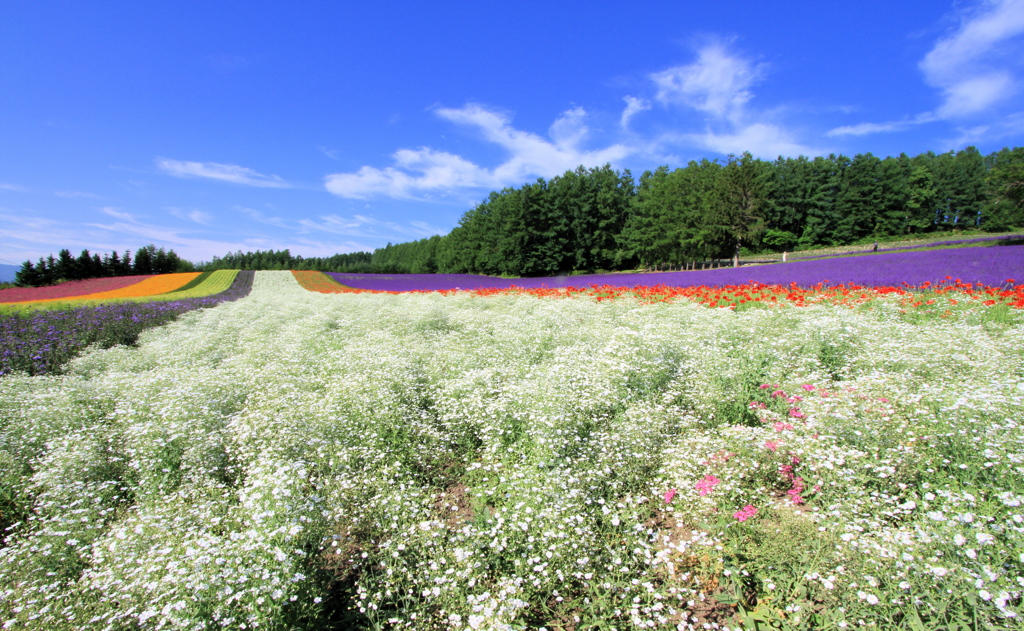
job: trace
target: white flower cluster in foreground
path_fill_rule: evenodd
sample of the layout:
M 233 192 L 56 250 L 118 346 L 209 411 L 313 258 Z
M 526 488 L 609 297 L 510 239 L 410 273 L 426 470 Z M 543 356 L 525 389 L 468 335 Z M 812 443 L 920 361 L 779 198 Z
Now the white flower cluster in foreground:
M 62 377 L 8 377 L 0 380 L 0 518 L 10 527 L 0 551 L 0 624 L 9 629 L 274 629 L 309 628 L 516 629 L 602 623 L 604 628 L 722 628 L 756 623 L 811 627 L 933 628 L 974 619 L 994 626 L 1019 624 L 1024 558 L 1024 442 L 1020 424 L 1024 387 L 1022 327 L 949 321 L 906 323 L 895 305 L 863 310 L 821 306 L 732 312 L 687 304 L 542 299 L 526 296 L 315 294 L 301 289 L 288 272 L 259 272 L 249 298 L 195 313 L 143 335 L 139 346 L 87 353 Z

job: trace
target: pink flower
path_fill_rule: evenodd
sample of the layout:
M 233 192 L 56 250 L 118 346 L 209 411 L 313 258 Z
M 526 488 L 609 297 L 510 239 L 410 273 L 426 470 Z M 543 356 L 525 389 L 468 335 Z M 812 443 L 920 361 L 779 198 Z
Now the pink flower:
M 810 392 L 815 390 L 815 386 L 814 386 L 810 384 L 805 384 L 800 387 L 806 391 Z
M 773 440 L 769 440 L 764 443 L 764 447 L 773 452 L 777 450 L 778 446 L 778 442 Z
M 785 397 L 785 393 L 782 389 L 778 389 L 774 391 L 773 391 L 771 395 L 774 398 Z
M 806 414 L 802 412 L 799 408 L 794 407 L 789 410 L 789 415 L 790 417 L 799 419 L 806 418 Z
M 676 489 L 670 489 L 664 493 L 664 500 L 666 504 L 670 503 L 676 494 Z
M 803 400 L 801 396 L 797 395 L 792 395 L 785 400 L 790 403 L 795 403 Z
M 887 403 L 889 402 L 889 399 L 885 398 L 880 398 L 878 399 L 880 402 Z
M 763 389 L 767 389 L 775 387 L 771 384 L 763 384 L 758 388 Z
M 733 514 L 733 516 L 737 521 L 742 522 L 752 517 L 757 513 L 757 509 L 753 506 L 748 504 L 748 505 Z
M 707 496 L 721 481 L 713 475 L 707 475 L 694 486 L 701 496 Z
M 766 404 L 762 402 L 753 401 L 748 404 L 749 409 L 763 409 L 768 408 Z
M 792 430 L 794 429 L 793 425 L 779 421 L 776 421 L 773 426 L 776 432 L 782 432 L 788 430 Z

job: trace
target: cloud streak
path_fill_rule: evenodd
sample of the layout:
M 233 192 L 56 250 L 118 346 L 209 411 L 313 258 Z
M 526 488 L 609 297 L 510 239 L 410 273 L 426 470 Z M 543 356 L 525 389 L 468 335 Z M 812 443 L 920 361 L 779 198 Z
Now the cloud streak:
M 437 193 L 446 194 L 462 190 L 495 189 L 518 184 L 532 177 L 550 177 L 581 165 L 593 165 L 619 161 L 635 151 L 624 144 L 614 144 L 600 149 L 590 150 L 581 147 L 590 133 L 586 124 L 587 112 L 581 107 L 572 108 L 560 115 L 551 126 L 547 138 L 512 127 L 511 116 L 497 110 L 471 103 L 461 108 L 440 108 L 434 112 L 440 118 L 473 131 L 481 139 L 504 149 L 508 155 L 505 161 L 490 170 L 458 155 L 425 147 L 398 150 L 392 155 L 393 165 L 382 169 L 366 165 L 353 173 L 338 173 L 325 176 L 325 186 L 328 191 L 341 197 L 363 199 L 379 196 L 401 199 L 414 199 Z
M 1020 77 L 1022 48 L 1020 38 L 1024 31 L 1024 0 L 987 0 L 962 16 L 958 28 L 938 41 L 918 64 L 926 84 L 938 89 L 943 100 L 934 111 L 922 113 L 908 119 L 878 123 L 868 122 L 834 128 L 826 133 L 829 137 L 899 132 L 917 125 L 939 121 L 963 122 L 994 111 L 1021 91 Z M 996 136 L 1005 125 L 975 125 L 961 136 L 980 140 L 991 129 Z
M 1010 47 L 1010 57 L 1004 49 L 1009 41 L 1024 33 L 1024 0 L 994 0 L 981 4 L 982 8 L 963 20 L 958 30 L 938 42 L 919 64 L 927 83 L 941 90 L 945 100 L 935 112 L 939 118 L 960 118 L 984 111 L 1008 99 L 1019 90 L 1019 80 L 1015 71 L 1020 64 L 1011 62 L 1012 56 L 1020 52 L 1019 47 Z
M 663 135 L 659 140 L 664 144 L 680 146 L 695 146 L 719 153 L 736 154 L 747 151 L 758 157 L 772 159 L 780 155 L 810 155 L 827 152 L 801 143 L 794 133 L 783 126 L 770 114 L 752 107 L 751 103 L 755 97 L 752 88 L 767 76 L 767 64 L 758 63 L 730 49 L 726 43 L 715 41 L 698 48 L 696 60 L 690 64 L 671 67 L 648 76 L 656 91 L 655 100 L 664 107 L 696 110 L 704 115 L 704 130 L 700 132 L 674 132 Z
M 728 120 L 738 124 L 744 117 L 746 104 L 754 97 L 750 88 L 763 78 L 766 68 L 763 64 L 756 64 L 729 51 L 725 44 L 716 42 L 706 45 L 699 50 L 697 61 L 688 65 L 672 67 L 649 76 L 657 88 L 656 99 L 663 104 L 681 104 L 705 113 L 717 120 Z
M 192 162 L 158 158 L 156 162 L 158 168 L 166 174 L 181 178 L 203 178 L 262 188 L 291 188 L 292 185 L 276 175 L 263 175 L 251 169 L 242 166 L 209 162 Z

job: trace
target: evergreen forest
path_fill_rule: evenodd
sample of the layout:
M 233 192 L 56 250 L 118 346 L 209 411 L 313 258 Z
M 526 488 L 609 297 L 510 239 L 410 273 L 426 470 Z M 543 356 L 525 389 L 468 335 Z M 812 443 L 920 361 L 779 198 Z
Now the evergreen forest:
M 229 269 L 280 270 L 287 269 L 358 273 L 465 273 L 520 277 L 634 269 L 679 269 L 738 259 L 741 252 L 790 251 L 863 243 L 894 237 L 963 230 L 997 232 L 1024 228 L 1024 147 L 1006 148 L 984 156 L 973 146 L 954 152 L 880 158 L 870 153 L 762 160 L 745 153 L 722 160 L 695 160 L 676 170 L 664 165 L 635 179 L 629 171 L 617 171 L 609 165 L 591 168 L 581 167 L 552 178 L 494 192 L 465 213 L 450 234 L 387 246 L 371 251 L 306 258 L 283 251 L 234 252 L 197 265 L 150 245 L 131 254 L 91 255 L 85 250 L 77 259 L 66 250 L 34 264 L 26 260 L 16 282 L 24 287 L 101 276 Z

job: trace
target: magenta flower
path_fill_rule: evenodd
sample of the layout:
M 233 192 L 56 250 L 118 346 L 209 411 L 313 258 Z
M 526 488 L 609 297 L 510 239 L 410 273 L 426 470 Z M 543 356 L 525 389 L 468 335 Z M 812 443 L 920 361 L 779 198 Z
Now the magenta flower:
M 664 493 L 664 500 L 666 504 L 670 503 L 676 494 L 676 489 L 670 489 Z
M 721 481 L 713 475 L 707 475 L 694 486 L 701 496 L 707 496 Z
M 770 394 L 774 398 L 785 397 L 786 393 L 782 390 L 781 389 L 777 389 Z
M 815 390 L 815 386 L 814 386 L 810 384 L 805 384 L 800 387 L 806 391 L 810 392 Z
M 796 505 L 800 505 L 806 502 L 801 495 L 805 488 L 803 477 L 795 476 L 792 481 L 792 488 L 787 492 L 790 496 L 792 502 Z
M 776 421 L 773 426 L 776 432 L 782 432 L 788 430 L 793 430 L 794 426 L 788 423 Z
M 733 516 L 737 521 L 742 522 L 752 517 L 757 513 L 757 509 L 753 506 L 748 504 L 748 505 L 733 514 Z
M 795 407 L 789 410 L 789 415 L 790 417 L 799 419 L 806 418 L 806 414 L 802 412 L 799 408 Z
M 777 450 L 779 444 L 778 441 L 769 440 L 764 443 L 764 447 L 773 452 Z

